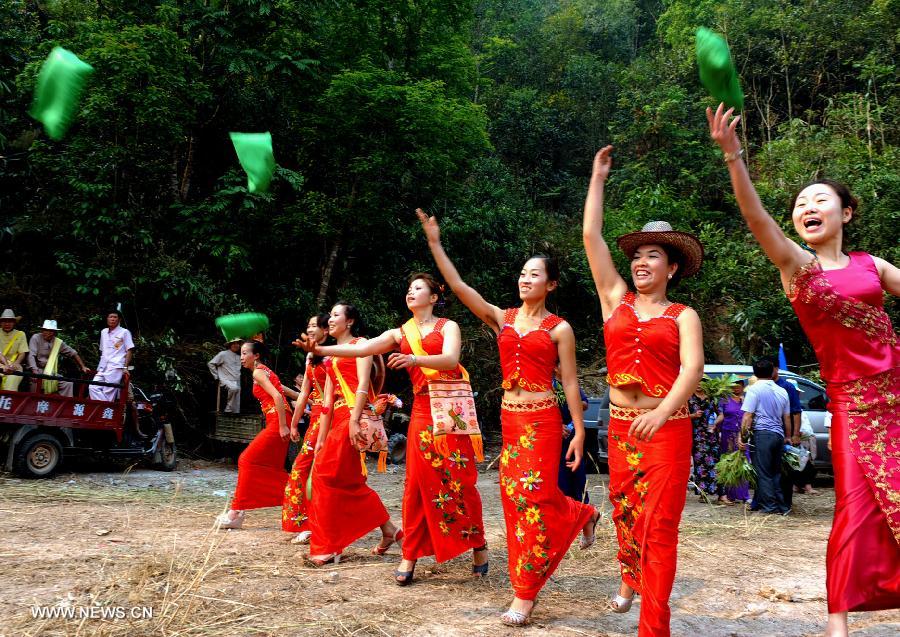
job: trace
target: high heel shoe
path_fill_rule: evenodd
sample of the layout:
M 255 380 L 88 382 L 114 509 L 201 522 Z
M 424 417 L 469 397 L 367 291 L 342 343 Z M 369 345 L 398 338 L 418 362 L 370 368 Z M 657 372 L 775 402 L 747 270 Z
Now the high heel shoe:
M 400 586 L 406 586 L 410 585 L 413 581 L 415 568 L 417 563 L 414 559 L 412 567 L 409 571 L 405 571 L 395 570 L 394 574 L 395 578 L 395 582 Z M 398 579 L 402 577 L 402 580 Z
M 307 530 L 298 533 L 295 537 L 291 539 L 290 544 L 309 544 L 311 532 Z
M 634 592 L 632 596 L 627 598 L 617 594 L 613 598 L 610 603 L 610 607 L 613 612 L 622 614 L 627 613 L 630 609 L 634 600 Z
M 241 529 L 245 515 L 245 511 L 236 511 L 232 510 L 231 512 L 235 513 L 234 517 L 229 516 L 229 512 L 220 514 L 215 521 L 220 529 Z
M 330 564 L 336 565 L 340 563 L 342 553 L 334 553 L 320 558 L 311 556 L 306 556 L 305 559 L 316 567 L 321 567 Z
M 600 518 L 600 512 L 595 507 L 593 518 L 592 530 L 590 535 L 586 536 L 582 533 L 579 539 L 579 549 L 583 551 L 588 549 L 593 546 L 596 540 L 596 527 Z
M 487 561 L 482 564 L 478 565 L 473 563 L 472 568 L 472 573 L 478 577 L 483 578 L 487 576 L 489 568 L 489 562 Z M 487 552 L 487 544 L 473 549 L 473 553 L 476 552 Z
M 404 534 L 403 529 L 397 529 L 392 536 L 383 535 L 381 543 L 374 547 L 371 552 L 374 555 L 382 556 L 385 555 L 392 545 L 396 543 L 401 545 Z M 387 545 L 383 544 L 385 540 L 389 540 Z
M 517 627 L 523 627 L 531 623 L 531 615 L 537 602 L 535 600 L 527 613 L 515 610 L 511 608 L 502 614 L 500 618 L 502 623 L 508 626 Z

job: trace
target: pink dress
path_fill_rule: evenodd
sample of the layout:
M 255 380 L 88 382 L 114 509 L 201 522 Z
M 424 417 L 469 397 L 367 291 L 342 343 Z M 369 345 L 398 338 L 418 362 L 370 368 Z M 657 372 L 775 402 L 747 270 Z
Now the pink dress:
M 831 438 L 836 500 L 834 520 L 827 551 L 827 587 L 829 612 L 860 611 L 900 608 L 900 344 L 883 304 L 883 292 L 875 263 L 869 254 L 853 251 L 848 267 L 824 272 L 816 259 L 799 270 L 791 281 L 789 297 L 802 326 L 815 351 L 826 383 L 832 421 Z

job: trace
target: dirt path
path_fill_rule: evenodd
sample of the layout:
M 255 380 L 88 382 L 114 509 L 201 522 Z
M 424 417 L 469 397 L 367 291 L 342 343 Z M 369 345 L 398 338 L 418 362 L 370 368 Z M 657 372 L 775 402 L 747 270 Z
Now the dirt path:
M 471 581 L 466 557 L 437 566 L 430 559 L 420 562 L 413 587 L 393 586 L 390 576 L 398 558 L 395 548 L 384 558 L 372 557 L 366 549 L 378 541 L 375 533 L 355 544 L 338 567 L 315 570 L 302 565 L 299 551 L 280 530 L 280 510 L 269 509 L 248 513 L 244 531 L 212 532 L 212 517 L 223 509 L 236 479 L 234 466 L 183 462 L 180 471 L 170 474 L 140 469 L 130 473 L 68 473 L 47 481 L 23 481 L 0 476 L 0 636 L 42 635 L 511 635 L 523 633 L 501 627 L 496 618 L 511 598 L 505 563 L 504 537 L 496 470 L 480 477 L 491 551 L 491 575 L 486 582 Z M 797 496 L 794 514 L 787 519 L 743 512 L 737 507 L 706 506 L 690 496 L 682 524 L 678 573 L 672 599 L 673 634 L 710 636 L 764 635 L 795 636 L 821 634 L 825 616 L 824 555 L 834 497 L 828 488 L 817 496 Z M 614 532 L 611 525 L 604 476 L 590 476 L 590 498 L 605 511 L 595 547 L 586 553 L 571 550 L 540 597 L 530 635 L 636 635 L 637 607 L 628 615 L 610 614 L 605 605 L 618 582 Z M 33 605 L 86 609 L 93 604 L 111 607 L 153 607 L 152 619 L 33 619 Z M 900 611 L 851 615 L 853 635 L 884 636 L 900 634 Z M 403 477 L 401 473 L 370 474 L 370 481 L 398 520 Z

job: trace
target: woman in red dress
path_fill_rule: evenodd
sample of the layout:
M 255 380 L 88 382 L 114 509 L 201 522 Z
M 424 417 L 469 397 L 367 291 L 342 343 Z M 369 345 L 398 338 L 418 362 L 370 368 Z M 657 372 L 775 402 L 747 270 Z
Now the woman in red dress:
M 394 525 L 378 494 L 367 485 L 365 463 L 354 443 L 362 441 L 360 419 L 364 408 L 380 387 L 370 390 L 370 378 L 373 361 L 371 355 L 354 359 L 331 357 L 326 364 L 327 373 L 324 404 L 312 470 L 312 503 L 308 513 L 310 517 L 310 561 L 317 566 L 339 562 L 343 549 L 376 528 L 382 531 L 382 540 L 372 553 L 384 554 L 392 544 L 401 540 L 403 534 Z M 361 318 L 359 311 L 349 303 L 339 302 L 332 308 L 328 322 L 329 333 L 339 345 L 348 345 L 366 341 L 359 337 Z
M 810 252 L 788 238 L 764 208 L 749 177 L 735 129 L 739 119 L 720 105 L 715 113 L 706 109 L 711 135 L 723 151 L 740 211 L 763 250 L 780 272 L 781 283 L 816 354 L 826 385 L 832 419 L 830 441 L 835 479 L 835 513 L 826 556 L 826 584 L 829 614 L 826 635 L 840 637 L 848 635 L 847 612 L 900 608 L 900 396 L 900 345 L 884 306 L 883 292 L 900 295 L 900 269 L 886 261 L 863 252 L 844 252 L 844 226 L 853 220 L 858 203 L 843 184 L 828 180 L 816 180 L 802 189 L 793 202 L 792 217 L 795 230 Z
M 616 613 L 629 611 L 635 591 L 642 596 L 639 636 L 669 636 L 669 599 L 676 571 L 678 528 L 685 501 L 691 460 L 692 428 L 686 404 L 703 373 L 704 363 L 701 324 L 696 311 L 667 299 L 668 286 L 699 271 L 703 253 L 702 246 L 693 235 L 674 231 L 667 222 L 649 222 L 642 231 L 619 237 L 618 244 L 631 262 L 631 276 L 636 292 L 632 292 L 617 271 L 609 249 L 602 235 L 604 187 L 612 162 L 610 145 L 596 153 L 585 206 L 583 232 L 586 252 L 601 305 L 610 392 L 609 454 L 610 498 L 614 507 L 613 518 L 618 538 L 622 580 L 611 606 Z
M 311 405 L 309 423 L 298 454 L 295 460 L 285 489 L 282 510 L 282 527 L 284 531 L 296 534 L 291 542 L 295 544 L 304 544 L 308 542 L 310 534 L 308 522 L 307 482 L 310 475 L 314 456 L 313 452 L 318 439 L 319 421 L 322 411 L 327 373 L 322 357 L 311 355 L 307 355 L 306 366 L 300 386 L 301 391 L 296 403 L 290 427 L 290 437 L 295 443 L 300 441 L 298 423 L 309 401 Z M 305 335 L 310 342 L 323 343 L 328 335 L 328 314 L 322 313 L 310 318 Z
M 586 549 L 594 543 L 593 530 L 600 515 L 593 507 L 566 497 L 559 488 L 557 480 L 564 428 L 552 385 L 554 368 L 558 360 L 561 379 L 571 411 L 575 432 L 568 448 L 566 465 L 573 470 L 581 463 L 584 437 L 583 416 L 576 372 L 574 333 L 569 324 L 546 309 L 546 297 L 558 286 L 559 272 L 552 260 L 543 256 L 533 257 L 524 264 L 518 280 L 521 307 L 504 310 L 487 302 L 480 294 L 464 282 L 441 245 L 438 221 L 417 210 L 429 247 L 444 278 L 459 299 L 497 334 L 503 378 L 504 397 L 501 406 L 503 449 L 500 461 L 501 496 L 506 526 L 510 576 L 515 595 L 510 607 L 500 618 L 504 624 L 518 626 L 528 624 L 536 597 L 579 533 L 583 533 L 580 547 Z
M 403 500 L 403 529 L 402 560 L 395 574 L 396 583 L 402 586 L 412 583 L 416 560 L 433 555 L 438 563 L 450 560 L 469 550 L 473 551 L 473 575 L 484 576 L 488 569 L 488 556 L 483 527 L 481 498 L 477 488 L 477 458 L 483 455 L 473 447 L 473 441 L 466 435 L 445 435 L 448 446 L 441 453 L 436 449 L 427 378 L 423 370 L 440 370 L 439 378 L 455 380 L 462 377 L 459 362 L 461 339 L 459 327 L 455 322 L 435 317 L 433 311 L 441 296 L 441 287 L 430 274 L 418 273 L 411 276 L 405 301 L 414 318 L 403 327 L 390 330 L 371 340 L 355 345 L 312 347 L 311 351 L 323 355 L 346 357 L 368 356 L 392 352 L 386 366 L 395 369 L 407 369 L 413 384 L 414 399 L 407 437 L 406 478 Z M 416 355 L 406 335 L 407 330 L 415 330 L 425 355 Z M 480 451 L 480 439 L 475 441 Z
M 251 369 L 254 382 L 252 395 L 260 401 L 267 425 L 239 456 L 237 485 L 230 509 L 216 518 L 220 528 L 241 529 L 246 510 L 281 505 L 288 474 L 284 468 L 289 442 L 289 429 L 287 423 L 288 403 L 284 396 L 279 378 L 266 366 L 259 362 L 264 346 L 260 341 L 248 341 L 241 346 L 241 364 L 244 368 Z

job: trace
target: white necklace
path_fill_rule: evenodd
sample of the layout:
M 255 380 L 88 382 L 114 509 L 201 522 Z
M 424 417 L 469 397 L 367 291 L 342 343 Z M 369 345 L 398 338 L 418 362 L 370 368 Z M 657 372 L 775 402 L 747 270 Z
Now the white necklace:
M 416 321 L 419 326 L 421 327 L 426 325 L 430 323 L 434 318 L 433 316 L 421 321 Z

